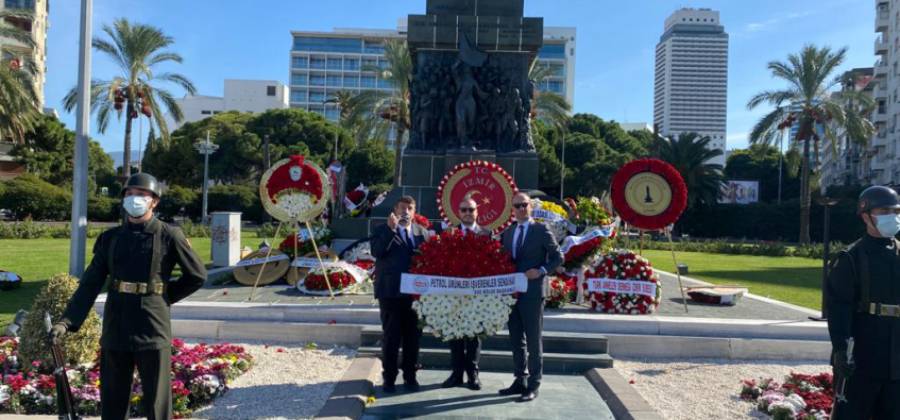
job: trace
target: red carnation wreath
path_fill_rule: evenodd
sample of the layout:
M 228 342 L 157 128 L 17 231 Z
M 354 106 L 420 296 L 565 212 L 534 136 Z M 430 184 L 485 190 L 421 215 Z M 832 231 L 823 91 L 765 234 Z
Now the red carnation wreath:
M 658 159 L 640 159 L 628 163 L 618 170 L 612 179 L 611 194 L 614 207 L 624 221 L 638 228 L 645 230 L 658 230 L 676 222 L 686 208 L 688 192 L 684 181 L 679 172 L 670 164 Z M 671 199 L 668 205 L 661 213 L 653 215 L 642 214 L 628 203 L 626 187 L 633 178 L 646 172 L 662 178 L 669 187 L 671 194 Z
M 627 280 L 637 282 L 647 282 L 655 284 L 656 293 L 654 297 L 633 293 L 599 292 L 591 292 L 589 297 L 593 310 L 609 313 L 628 314 L 649 314 L 655 312 L 661 300 L 661 284 L 649 261 L 633 252 L 625 250 L 617 250 L 605 255 L 590 269 L 585 274 L 587 279 L 604 279 Z
M 323 194 L 323 190 L 322 181 L 318 172 L 314 167 L 304 162 L 304 156 L 298 155 L 293 155 L 289 157 L 289 163 L 280 167 L 273 172 L 266 185 L 266 189 L 270 198 L 273 202 L 277 203 L 279 195 L 287 191 L 294 190 L 307 193 L 315 197 L 317 200 L 322 198 Z M 291 167 L 299 167 L 301 171 L 299 179 L 295 180 L 296 174 L 292 178 Z
M 356 280 L 352 275 L 345 271 L 341 270 L 332 270 L 334 271 L 329 271 L 328 276 L 332 290 L 337 291 L 344 290 L 352 285 L 356 284 Z M 303 281 L 303 285 L 307 291 L 328 291 L 328 284 L 326 283 L 324 275 L 320 272 L 312 272 Z
M 562 308 L 566 304 L 575 301 L 577 286 L 577 276 L 570 275 L 566 273 L 560 273 L 549 278 L 549 290 L 545 305 L 548 308 Z
M 415 274 L 467 278 L 482 277 L 509 274 L 517 271 L 510 255 L 499 242 L 487 236 L 477 235 L 463 235 L 457 230 L 450 230 L 431 238 L 420 246 L 417 253 L 412 259 L 409 272 Z M 445 340 L 450 340 L 468 337 L 491 335 L 504 328 L 516 299 L 509 295 L 477 295 L 473 296 L 439 295 L 421 295 L 413 305 L 425 330 Z

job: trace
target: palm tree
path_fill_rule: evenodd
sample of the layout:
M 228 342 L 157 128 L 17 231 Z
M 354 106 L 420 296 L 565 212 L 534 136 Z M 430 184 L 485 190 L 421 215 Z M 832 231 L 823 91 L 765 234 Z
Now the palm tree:
M 15 142 L 23 142 L 26 134 L 32 127 L 40 113 L 38 106 L 38 96 L 34 84 L 33 77 L 37 73 L 37 69 L 32 60 L 19 58 L 14 56 L 8 58 L 0 56 L 0 140 L 9 139 Z M 32 13 L 22 10 L 0 10 L 0 37 L 17 41 L 28 50 L 34 49 L 34 42 L 29 32 L 7 23 L 33 19 Z
M 766 103 L 775 108 L 761 118 L 754 127 L 750 135 L 751 143 L 773 144 L 784 129 L 798 125 L 793 142 L 802 146 L 801 161 L 801 198 L 800 243 L 810 243 L 809 225 L 811 194 L 811 183 L 810 146 L 817 148 L 821 129 L 834 145 L 837 137 L 835 130 L 841 131 L 852 142 L 865 144 L 874 131 L 872 124 L 865 116 L 864 109 L 870 109 L 871 101 L 859 92 L 850 91 L 842 92 L 842 98 L 833 98 L 829 91 L 840 81 L 832 78 L 832 74 L 844 61 L 847 49 L 843 48 L 833 52 L 829 46 L 820 48 L 813 45 L 805 45 L 799 54 L 789 54 L 787 62 L 773 61 L 767 66 L 774 77 L 784 80 L 789 86 L 778 90 L 763 91 L 752 97 L 747 104 L 749 110 Z M 846 101 L 856 101 L 857 106 L 845 106 Z
M 160 73 L 153 72 L 153 67 L 166 62 L 182 63 L 183 59 L 180 55 L 165 49 L 174 43 L 174 39 L 166 35 L 156 27 L 140 24 L 133 24 L 123 18 L 115 21 L 112 26 L 104 25 L 103 30 L 109 39 L 94 38 L 93 47 L 111 58 L 119 67 L 122 73 L 111 80 L 94 80 L 91 84 L 91 105 L 95 112 L 99 132 L 103 133 L 108 126 L 110 115 L 113 110 L 120 119 L 125 113 L 124 156 L 124 178 L 131 175 L 131 139 L 133 120 L 143 114 L 158 128 L 163 144 L 168 144 L 169 130 L 161 109 L 162 105 L 177 123 L 183 120 L 183 114 L 172 93 L 158 86 L 160 82 L 172 83 L 182 88 L 189 94 L 194 95 L 196 90 L 192 82 L 181 74 L 164 72 Z M 63 99 L 64 108 L 71 112 L 77 101 L 77 91 L 74 87 Z
M 565 130 L 566 125 L 570 119 L 571 104 L 568 103 L 564 97 L 553 92 L 546 91 L 540 91 L 535 89 L 531 112 L 532 121 L 539 119 L 555 130 L 560 131 Z M 553 70 L 550 66 L 540 65 L 536 59 L 532 64 L 529 70 L 529 79 L 535 86 L 539 86 L 542 82 L 553 75 Z M 531 126 L 533 132 L 535 127 Z
M 396 130 L 396 140 L 394 144 L 395 159 L 394 180 L 394 187 L 399 186 L 401 181 L 403 140 L 406 133 L 411 128 L 410 107 L 410 82 L 412 74 L 412 63 L 408 47 L 404 40 L 387 40 L 385 44 L 385 58 L 387 62 L 387 67 L 383 69 L 377 67 L 363 66 L 362 71 L 376 72 L 383 79 L 389 82 L 394 89 L 391 93 L 380 91 L 364 91 L 354 97 L 355 104 L 351 106 L 347 119 L 351 121 L 357 121 L 361 123 L 360 130 L 363 135 L 374 134 L 378 135 L 386 133 L 392 123 Z
M 363 124 L 359 114 L 356 109 L 360 107 L 357 95 L 351 91 L 345 90 L 341 90 L 334 93 L 325 103 L 335 104 L 340 109 L 339 125 L 349 131 L 353 137 L 357 140 L 358 146 L 362 146 L 366 140 L 366 133 L 361 128 Z
M 653 146 L 655 156 L 673 165 L 683 177 L 688 190 L 688 208 L 695 208 L 699 205 L 713 204 L 717 201 L 723 177 L 723 166 L 718 164 L 707 163 L 712 159 L 723 154 L 721 150 L 708 147 L 711 140 L 708 136 L 701 137 L 698 133 L 683 133 L 675 139 L 657 137 Z

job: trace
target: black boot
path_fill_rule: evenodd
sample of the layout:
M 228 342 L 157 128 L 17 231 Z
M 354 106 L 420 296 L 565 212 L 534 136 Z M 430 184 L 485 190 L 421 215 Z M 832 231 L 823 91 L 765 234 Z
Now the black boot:
M 481 382 L 478 375 L 478 371 L 471 371 L 473 372 L 468 372 L 467 377 L 468 375 L 467 387 L 472 390 L 476 391 L 481 390 L 482 386 L 481 387 Z
M 510 387 L 500 390 L 499 393 L 501 395 L 520 395 L 524 393 L 527 389 L 524 383 L 524 380 L 520 378 L 517 378 Z

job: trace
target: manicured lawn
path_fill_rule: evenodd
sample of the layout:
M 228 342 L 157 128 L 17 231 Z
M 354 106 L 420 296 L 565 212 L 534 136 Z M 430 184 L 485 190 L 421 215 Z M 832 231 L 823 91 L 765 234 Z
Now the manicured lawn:
M 30 309 L 32 300 L 49 277 L 56 273 L 68 272 L 69 259 L 69 239 L 1 239 L 0 244 L 0 269 L 17 273 L 24 279 L 22 287 L 11 291 L 0 291 L 0 333 L 12 319 L 18 309 Z M 211 262 L 211 243 L 209 238 L 190 238 L 191 244 L 205 262 Z M 262 239 L 256 237 L 254 233 L 243 232 L 241 238 L 242 246 L 248 246 L 255 250 Z M 87 263 L 90 263 L 95 238 L 88 238 L 87 247 Z
M 677 252 L 676 255 L 679 262 L 688 264 L 690 277 L 721 285 L 740 285 L 749 288 L 751 293 L 814 309 L 821 309 L 821 290 L 822 260 L 794 257 L 773 257 L 717 254 L 686 252 Z M 669 272 L 676 272 L 670 251 L 646 250 L 642 253 L 656 267 Z

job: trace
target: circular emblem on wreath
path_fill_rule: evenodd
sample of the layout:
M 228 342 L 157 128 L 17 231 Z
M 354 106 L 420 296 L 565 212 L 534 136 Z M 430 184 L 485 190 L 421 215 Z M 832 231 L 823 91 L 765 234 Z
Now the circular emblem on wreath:
M 263 174 L 259 189 L 261 201 L 264 208 L 272 217 L 283 222 L 307 222 L 319 216 L 324 210 L 330 197 L 331 190 L 328 179 L 323 170 L 313 163 L 305 160 L 304 156 L 294 155 L 277 162 L 267 171 Z
M 642 230 L 659 230 L 677 221 L 687 206 L 687 189 L 684 181 L 679 172 L 671 165 L 658 159 L 640 159 L 628 163 L 618 170 L 612 179 L 611 194 L 614 207 L 624 221 Z
M 443 177 L 437 192 L 437 203 L 441 213 L 441 217 L 451 225 L 458 225 L 461 221 L 457 213 L 459 204 L 464 198 L 468 197 L 474 200 L 478 207 L 478 213 L 477 224 L 495 231 L 505 228 L 512 221 L 512 197 L 518 190 L 512 177 L 497 164 L 485 161 L 471 161 L 457 165 Z

